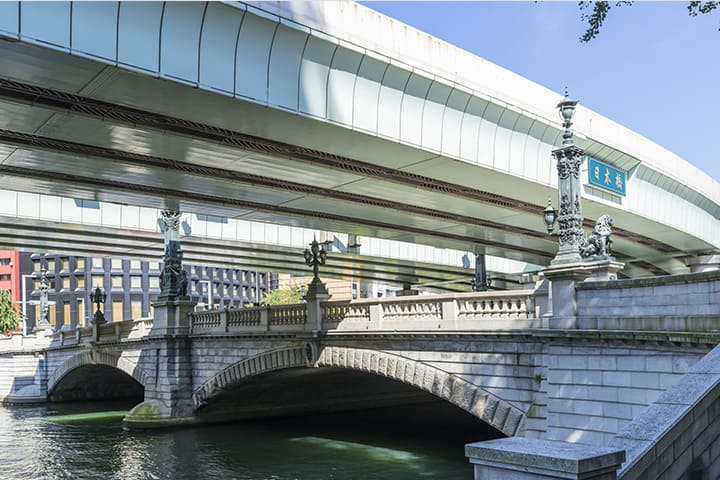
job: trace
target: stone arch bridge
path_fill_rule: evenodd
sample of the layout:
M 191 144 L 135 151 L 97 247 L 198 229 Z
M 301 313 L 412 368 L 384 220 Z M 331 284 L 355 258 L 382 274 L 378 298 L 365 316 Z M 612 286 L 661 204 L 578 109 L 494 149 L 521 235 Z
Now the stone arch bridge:
M 718 464 L 711 456 L 720 426 L 708 412 L 720 401 L 720 369 L 707 359 L 720 354 L 712 350 L 720 338 L 720 275 L 717 271 L 669 277 L 572 283 L 572 310 L 558 308 L 561 281 L 545 282 L 532 290 L 407 297 L 346 302 L 315 302 L 290 306 L 195 312 L 192 303 L 173 299 L 155 307 L 155 317 L 27 337 L 17 336 L 0 342 L 0 387 L 6 402 L 132 397 L 143 401 L 124 419 L 130 427 L 153 427 L 325 411 L 334 411 L 441 399 L 450 403 L 492 427 L 499 437 L 520 437 L 598 445 L 614 445 L 628 452 L 623 478 L 648 478 L 637 472 L 655 463 L 646 459 L 665 454 L 656 447 L 663 444 L 678 454 L 666 468 L 677 465 Z M 648 411 L 661 408 L 665 415 L 648 439 L 632 430 Z M 682 428 L 700 432 L 705 445 L 693 445 L 690 454 L 671 448 L 687 434 Z M 673 389 L 682 388 L 682 400 L 669 402 Z

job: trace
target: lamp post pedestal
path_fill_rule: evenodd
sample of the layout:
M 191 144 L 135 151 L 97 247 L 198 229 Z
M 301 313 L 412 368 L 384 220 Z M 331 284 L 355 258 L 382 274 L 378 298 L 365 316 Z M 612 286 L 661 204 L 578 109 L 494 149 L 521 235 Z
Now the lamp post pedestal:
M 576 284 L 583 282 L 616 280 L 618 271 L 624 267 L 624 263 L 608 259 L 589 262 L 585 261 L 552 265 L 539 273 L 550 282 L 549 289 L 549 305 L 551 311 L 547 327 L 551 329 L 578 329 L 578 316 L 576 296 Z

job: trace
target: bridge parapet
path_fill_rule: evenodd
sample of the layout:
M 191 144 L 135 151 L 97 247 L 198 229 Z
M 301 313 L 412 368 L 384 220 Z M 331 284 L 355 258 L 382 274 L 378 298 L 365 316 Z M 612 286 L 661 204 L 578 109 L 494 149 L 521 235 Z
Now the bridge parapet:
M 497 292 L 477 292 L 458 294 L 403 297 L 367 300 L 324 302 L 319 303 L 323 329 L 327 331 L 376 331 L 459 330 L 480 331 L 536 328 L 541 325 L 537 313 L 532 289 Z M 191 333 L 196 334 L 206 334 L 280 331 L 287 332 L 311 330 L 316 326 L 308 324 L 308 308 L 313 308 L 311 303 L 279 306 L 203 311 L 191 313 Z

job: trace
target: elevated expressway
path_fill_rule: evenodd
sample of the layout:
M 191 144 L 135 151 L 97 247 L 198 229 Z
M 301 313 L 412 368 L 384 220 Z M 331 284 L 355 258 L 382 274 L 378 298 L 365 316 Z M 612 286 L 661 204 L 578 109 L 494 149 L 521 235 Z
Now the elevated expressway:
M 556 251 L 556 239 L 547 236 L 540 216 L 549 196 L 555 196 L 556 174 L 550 151 L 560 144 L 560 124 L 554 109 L 560 96 L 508 71 L 354 3 L 334 2 L 201 3 L 91 2 L 21 3 L 0 2 L 0 177 L 4 189 L 110 202 L 351 234 L 474 252 L 546 266 Z M 587 230 L 603 212 L 615 218 L 615 255 L 628 264 L 623 273 L 629 276 L 683 272 L 688 258 L 720 253 L 720 185 L 682 159 L 604 117 L 581 107 L 575 116 L 576 142 L 597 160 L 627 173 L 626 197 L 587 187 L 582 198 Z

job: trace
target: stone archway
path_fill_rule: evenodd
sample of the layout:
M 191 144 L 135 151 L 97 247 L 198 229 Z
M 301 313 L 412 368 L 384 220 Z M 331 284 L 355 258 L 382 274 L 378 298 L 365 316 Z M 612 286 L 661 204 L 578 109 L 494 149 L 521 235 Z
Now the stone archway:
M 49 395 L 60 382 L 63 378 L 73 371 L 84 366 L 102 365 L 118 369 L 133 378 L 145 388 L 148 385 L 149 377 L 146 372 L 130 361 L 122 357 L 110 353 L 90 350 L 73 355 L 58 366 L 48 379 L 47 390 Z
M 318 355 L 314 344 L 271 351 L 244 359 L 224 369 L 201 386 L 193 393 L 193 403 L 195 411 L 226 388 L 241 382 L 250 377 L 274 370 L 301 367 L 328 367 L 350 369 L 380 375 L 426 391 L 468 412 L 508 436 L 514 436 L 521 430 L 525 417 L 522 411 L 478 386 L 430 365 L 391 353 L 373 350 L 334 346 L 322 347 Z

